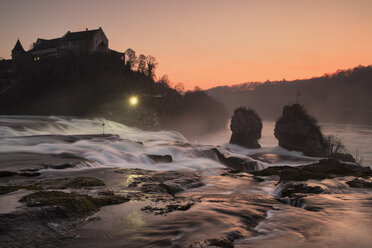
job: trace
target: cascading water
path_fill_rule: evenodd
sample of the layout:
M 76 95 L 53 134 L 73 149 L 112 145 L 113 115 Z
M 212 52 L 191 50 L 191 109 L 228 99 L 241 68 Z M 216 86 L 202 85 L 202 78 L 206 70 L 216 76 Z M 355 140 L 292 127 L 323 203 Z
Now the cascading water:
M 191 189 L 185 187 L 186 191 L 178 194 L 176 199 L 191 199 L 195 203 L 188 211 L 171 213 L 165 216 L 155 216 L 140 210 L 147 204 L 156 204 L 147 201 L 135 201 L 119 205 L 104 207 L 98 212 L 84 225 L 71 233 L 51 216 L 46 225 L 35 226 L 28 218 L 24 227 L 26 232 L 31 232 L 40 228 L 41 232 L 53 230 L 53 235 L 58 234 L 54 242 L 65 240 L 64 247 L 123 247 L 186 247 L 202 247 L 223 245 L 219 242 L 231 242 L 237 247 L 281 247 L 310 247 L 318 247 L 324 244 L 337 244 L 337 247 L 366 247 L 372 241 L 371 204 L 371 191 L 350 189 L 345 183 L 346 179 L 328 179 L 321 182 L 309 180 L 309 185 L 321 186 L 325 191 L 320 195 L 307 197 L 304 207 L 300 208 L 276 202 L 281 186 L 276 186 L 278 178 L 267 178 L 262 182 L 255 181 L 249 173 L 226 173 L 226 168 L 210 150 L 216 148 L 225 155 L 257 162 L 261 169 L 271 166 L 289 165 L 297 166 L 316 162 L 320 159 L 303 156 L 301 152 L 289 151 L 279 147 L 272 134 L 274 123 L 264 123 L 261 149 L 248 149 L 228 144 L 229 132 L 225 131 L 189 141 L 179 133 L 170 131 L 148 132 L 103 119 L 81 119 L 69 117 L 1 116 L 0 121 L 0 171 L 15 171 L 19 173 L 41 172 L 41 179 L 48 179 L 57 177 L 88 176 L 101 176 L 109 186 L 115 188 L 123 184 L 115 173 L 106 178 L 106 172 L 99 169 L 121 169 L 136 168 L 167 173 L 173 171 L 184 173 L 191 172 L 201 176 L 204 186 Z M 24 189 L 0 197 L 0 228 L 5 229 L 8 218 L 13 222 L 15 218 L 7 216 L 22 210 L 22 205 L 16 200 L 28 193 Z M 348 129 L 347 143 L 358 138 L 362 127 Z M 155 162 L 149 155 L 170 155 L 173 162 Z M 11 235 L 4 238 L 0 235 L 0 241 L 6 241 L 10 246 L 15 242 L 23 243 L 16 237 L 10 240 Z M 342 133 L 328 125 L 324 129 L 329 133 Z M 362 150 L 367 163 L 371 154 Z M 370 129 L 365 128 L 362 135 L 371 135 Z M 103 135 L 102 122 L 106 123 Z M 317 211 L 309 211 L 304 208 L 317 209 Z M 3 183 L 15 182 L 3 179 Z M 157 204 L 165 199 L 156 199 Z M 186 177 L 185 182 L 192 180 Z M 170 182 L 176 183 L 171 177 Z M 66 163 L 75 165 L 70 167 Z

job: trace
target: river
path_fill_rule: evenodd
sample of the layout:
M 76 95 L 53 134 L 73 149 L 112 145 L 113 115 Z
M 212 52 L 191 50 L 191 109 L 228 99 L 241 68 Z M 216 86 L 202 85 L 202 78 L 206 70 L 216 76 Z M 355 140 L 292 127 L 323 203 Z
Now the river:
M 306 196 L 305 204 L 298 207 L 280 203 L 276 200 L 281 189 L 277 177 L 265 177 L 264 182 L 258 182 L 248 173 L 229 174 L 225 166 L 210 156 L 210 149 L 216 148 L 227 155 L 251 160 L 250 155 L 262 153 L 278 156 L 274 162 L 257 161 L 260 170 L 269 166 L 288 165 L 295 166 L 317 162 L 320 158 L 305 157 L 301 152 L 289 151 L 279 147 L 273 135 L 274 122 L 264 122 L 260 149 L 249 149 L 227 144 L 230 136 L 228 129 L 219 132 L 188 140 L 178 133 L 171 131 L 148 132 L 106 120 L 65 117 L 21 116 L 1 116 L 0 121 L 0 171 L 36 171 L 41 174 L 29 179 L 18 176 L 0 178 L 0 185 L 14 184 L 18 182 L 39 183 L 46 179 L 80 176 L 94 176 L 103 180 L 105 184 L 123 194 L 128 192 L 127 186 L 123 186 L 123 176 L 108 170 L 117 168 L 122 169 L 137 168 L 166 173 L 177 171 L 184 173 L 194 173 L 202 178 L 204 186 L 185 190 L 177 194 L 176 199 L 191 199 L 194 205 L 186 211 L 177 211 L 162 215 L 154 215 L 141 210 L 145 205 L 157 206 L 167 199 L 153 201 L 149 198 L 105 207 L 72 227 L 66 222 L 50 217 L 38 220 L 30 209 L 18 202 L 21 197 L 28 194 L 30 190 L 23 189 L 0 196 L 0 247 L 19 247 L 33 241 L 36 247 L 204 247 L 213 246 L 222 247 L 222 240 L 228 241 L 236 247 L 370 247 L 372 240 L 372 191 L 368 189 L 354 189 L 344 184 L 349 178 L 342 178 L 307 181 L 308 185 L 321 187 L 324 191 L 320 195 L 311 194 Z M 324 123 L 322 127 L 323 133 L 337 135 L 353 155 L 356 150 L 365 167 L 372 165 L 372 126 L 367 126 Z M 172 155 L 172 163 L 154 163 L 147 154 Z M 66 159 L 78 159 L 72 168 L 54 169 L 50 164 L 66 163 Z M 91 191 L 84 189 L 84 193 L 96 195 L 98 188 Z

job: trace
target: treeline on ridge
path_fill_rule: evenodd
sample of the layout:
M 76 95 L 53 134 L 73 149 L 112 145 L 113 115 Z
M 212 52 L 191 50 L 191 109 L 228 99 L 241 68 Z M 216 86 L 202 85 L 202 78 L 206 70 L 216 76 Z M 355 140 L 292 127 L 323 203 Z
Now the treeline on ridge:
M 266 120 L 275 120 L 280 116 L 283 106 L 297 102 L 297 89 L 299 93 L 298 100 L 301 104 L 305 105 L 309 112 L 322 122 L 332 122 L 355 123 L 372 124 L 372 111 L 369 106 L 372 106 L 372 66 L 359 66 L 352 69 L 344 70 L 340 70 L 335 73 L 307 79 L 288 81 L 284 79 L 281 81 L 267 81 L 263 83 L 245 83 L 240 85 L 216 87 L 205 91 L 211 96 L 224 103 L 231 113 L 236 108 L 243 105 L 254 109 L 259 112 L 262 118 Z
M 155 81 L 155 71 L 157 64 L 155 57 L 141 55 L 137 57 L 132 49 L 127 49 L 125 63 L 119 53 L 99 53 L 75 56 L 73 55 L 58 57 L 43 58 L 35 62 L 30 58 L 17 63 L 10 79 L 0 84 L 0 114 L 15 115 L 55 115 L 101 117 L 120 122 L 127 125 L 148 129 L 170 129 L 179 131 L 187 136 L 215 130 L 226 126 L 228 114 L 223 104 L 215 100 L 199 89 L 183 92 L 170 88 L 167 76 Z M 132 96 L 137 96 L 139 100 L 137 106 L 131 106 L 128 99 Z

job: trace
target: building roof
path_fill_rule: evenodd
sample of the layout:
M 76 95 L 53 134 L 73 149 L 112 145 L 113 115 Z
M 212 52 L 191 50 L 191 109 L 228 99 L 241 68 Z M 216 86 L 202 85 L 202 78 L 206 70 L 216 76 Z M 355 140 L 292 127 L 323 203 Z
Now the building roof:
M 18 39 L 13 49 L 12 48 L 12 52 L 16 51 L 20 51 L 20 52 L 24 53 L 25 51 L 22 45 L 19 40 L 20 39 Z
M 76 40 L 83 40 L 92 39 L 95 34 L 100 31 L 102 31 L 102 29 L 100 27 L 99 29 L 91 30 L 82 31 L 76 32 L 72 32 L 68 31 L 62 38 L 64 40 L 69 40 L 67 41 Z
M 42 39 L 38 38 L 37 42 L 35 43 L 34 47 L 31 51 L 46 49 L 59 47 L 58 46 L 59 44 L 59 42 L 61 39 L 62 38 L 49 39 L 51 40 Z

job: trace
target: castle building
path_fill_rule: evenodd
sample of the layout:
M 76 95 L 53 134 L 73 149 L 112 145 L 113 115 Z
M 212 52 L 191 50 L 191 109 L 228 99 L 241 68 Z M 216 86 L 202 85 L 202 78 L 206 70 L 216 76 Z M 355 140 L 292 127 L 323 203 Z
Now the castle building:
M 20 56 L 21 55 L 25 54 L 26 53 L 21 43 L 18 39 L 14 47 L 11 52 L 12 56 L 13 59 Z
M 86 29 L 85 31 L 73 32 L 68 31 L 66 34 L 59 38 L 49 39 L 44 39 L 38 38 L 36 42 L 33 44 L 33 48 L 26 52 L 23 48 L 19 40 L 17 40 L 16 44 L 12 51 L 12 58 L 15 59 L 23 54 L 31 54 L 35 61 L 44 57 L 54 57 L 62 55 L 70 54 L 77 55 L 88 54 L 98 52 L 109 52 L 108 44 L 108 40 L 106 36 L 101 27 L 99 29 L 91 30 Z

